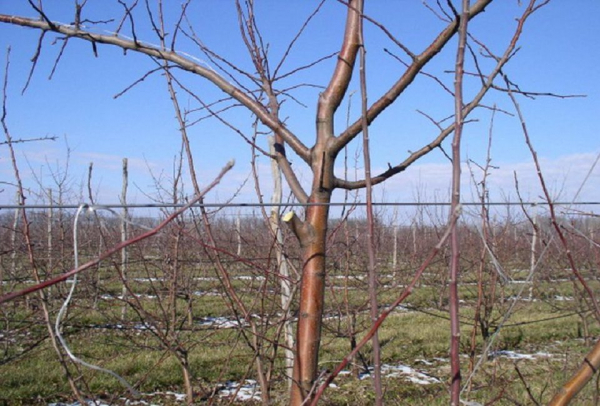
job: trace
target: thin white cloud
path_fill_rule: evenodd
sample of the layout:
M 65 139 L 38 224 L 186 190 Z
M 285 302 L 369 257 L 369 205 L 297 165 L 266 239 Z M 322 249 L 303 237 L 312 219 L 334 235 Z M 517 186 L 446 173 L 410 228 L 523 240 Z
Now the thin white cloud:
M 161 162 L 151 161 L 138 158 L 130 158 L 125 156 L 110 154 L 105 154 L 93 152 L 75 152 L 72 157 L 76 164 L 84 165 L 88 166 L 91 161 L 95 168 L 112 171 L 122 171 L 122 162 L 124 158 L 128 158 L 128 168 L 132 171 L 146 171 L 149 169 L 156 169 L 161 167 Z
M 416 164 L 375 188 L 375 201 L 402 202 L 444 200 L 448 199 L 451 182 L 451 168 L 449 163 Z M 94 162 L 94 187 L 98 201 L 109 203 L 117 202 L 121 187 L 122 156 L 78 151 L 72 153 L 70 171 L 74 185 L 85 182 L 89 162 Z M 545 179 L 553 197 L 565 201 L 572 201 L 598 156 L 598 151 L 561 156 L 555 159 L 544 158 L 540 160 Z M 495 162 L 488 179 L 491 201 L 516 200 L 515 172 L 519 181 L 519 189 L 524 199 L 538 201 L 542 194 L 535 168 L 531 161 L 521 162 Z M 130 189 L 129 196 L 131 202 L 145 202 L 149 199 L 143 194 L 152 195 L 156 193 L 156 187 L 148 169 L 156 175 L 162 174 L 163 187 L 167 189 L 172 181 L 173 163 L 129 158 Z M 235 202 L 257 202 L 255 186 L 248 162 L 238 162 L 232 171 L 225 176 L 221 183 L 206 200 L 225 202 L 236 194 Z M 57 149 L 47 150 L 45 157 L 41 151 L 27 152 L 29 167 L 22 162 L 20 166 L 24 181 L 31 183 L 33 178 L 29 173 L 49 163 L 53 165 L 59 164 L 66 154 Z M 600 164 L 594 169 L 582 189 L 577 201 L 600 201 Z M 260 160 L 257 167 L 264 201 L 269 203 L 272 191 L 271 169 L 267 160 Z M 462 163 L 462 186 L 463 201 L 471 201 L 477 198 L 467 163 Z M 197 175 L 202 186 L 213 180 L 220 168 L 199 168 Z M 5 186 L 0 196 L 0 203 L 9 204 L 14 203 L 14 191 Z M 304 186 L 310 187 L 310 172 L 303 164 L 297 168 Z M 183 180 L 187 195 L 192 193 L 191 182 L 185 162 L 183 168 L 184 173 Z M 5 162 L 0 171 L 5 174 L 6 182 L 11 182 L 12 172 Z M 476 181 L 481 180 L 481 171 L 472 165 Z M 48 187 L 52 187 L 47 171 L 43 170 Z M 284 200 L 290 191 L 284 179 Z M 340 200 L 342 195 L 338 191 L 333 200 Z M 377 173 L 387 168 L 375 168 L 372 172 Z M 359 190 L 359 199 L 363 200 L 364 193 Z M 363 172 L 360 167 L 356 173 Z
M 600 201 L 600 191 L 596 186 L 600 180 L 600 165 L 596 166 L 585 183 L 584 181 L 598 156 L 598 152 L 585 153 L 563 156 L 556 159 L 539 159 L 545 181 L 553 199 L 559 199 L 565 201 L 571 201 L 581 186 L 582 188 L 577 200 L 593 200 Z M 410 167 L 403 173 L 397 175 L 385 183 L 385 197 L 391 201 L 414 201 L 418 193 L 421 200 L 431 200 L 437 196 L 449 196 L 448 192 L 451 185 L 451 165 L 447 163 L 442 164 L 433 163 L 429 164 L 417 164 Z M 532 161 L 512 163 L 492 162 L 493 167 L 490 171 L 487 181 L 491 199 L 501 201 L 510 195 L 516 199 L 515 173 L 519 183 L 519 191 L 524 199 L 538 200 L 542 195 L 542 191 L 535 167 Z M 467 201 L 476 197 L 473 181 L 480 182 L 482 178 L 482 171 L 472 164 L 473 178 L 468 165 L 463 163 L 461 177 L 463 200 Z

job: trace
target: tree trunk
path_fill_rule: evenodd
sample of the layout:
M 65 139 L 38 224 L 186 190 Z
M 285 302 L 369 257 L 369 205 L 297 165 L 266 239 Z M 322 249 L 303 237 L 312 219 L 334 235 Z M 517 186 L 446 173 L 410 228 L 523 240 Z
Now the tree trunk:
M 296 406 L 302 405 L 304 401 L 309 395 L 318 374 L 318 356 L 321 333 L 325 282 L 325 248 L 329 210 L 329 204 L 331 195 L 328 191 L 311 195 L 310 203 L 320 203 L 324 205 L 308 206 L 306 214 L 306 221 L 302 222 L 294 216 L 286 216 L 285 221 L 292 221 L 291 226 L 300 241 L 302 248 L 303 271 L 302 275 L 296 344 L 296 354 L 293 375 L 294 384 L 292 388 L 290 404 Z

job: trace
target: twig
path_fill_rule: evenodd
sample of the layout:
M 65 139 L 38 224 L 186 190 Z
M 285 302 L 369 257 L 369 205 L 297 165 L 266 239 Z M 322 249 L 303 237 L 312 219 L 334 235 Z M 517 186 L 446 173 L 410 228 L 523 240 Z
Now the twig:
M 58 136 L 45 136 L 43 137 L 34 138 L 26 139 L 11 139 L 10 144 L 15 144 L 31 142 L 43 141 L 50 140 L 48 141 L 53 141 L 57 140 Z M 0 146 L 3 145 L 8 145 L 10 141 L 2 141 L 1 143 L 0 141 Z

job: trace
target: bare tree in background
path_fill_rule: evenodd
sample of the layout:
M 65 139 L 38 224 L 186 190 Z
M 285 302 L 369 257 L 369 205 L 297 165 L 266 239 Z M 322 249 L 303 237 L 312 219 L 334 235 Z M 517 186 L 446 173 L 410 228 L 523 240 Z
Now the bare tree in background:
M 320 1 L 275 64 L 257 22 L 254 1 L 250 0 L 232 2 L 238 16 L 241 39 L 248 52 L 254 72 L 248 72 L 205 46 L 194 30 L 188 10 L 191 0 L 182 2 L 181 12 L 168 33 L 155 18 L 162 6 L 161 1 L 119 1 L 125 12 L 115 18 L 112 33 L 107 34 L 106 27 L 96 29 L 94 16 L 86 16 L 86 0 L 75 2 L 74 17 L 54 15 L 39 2 L 29 0 L 34 18 L 0 14 L 0 22 L 41 30 L 41 36 L 52 33 L 62 40 L 63 48 L 72 37 L 89 42 L 96 55 L 100 45 L 115 46 L 129 52 L 147 55 L 158 63 L 159 68 L 145 74 L 143 78 L 161 69 L 173 76 L 174 68 L 197 75 L 222 91 L 231 105 L 240 105 L 251 113 L 275 136 L 275 154 L 270 154 L 264 149 L 258 149 L 276 161 L 296 199 L 302 203 L 310 203 L 302 219 L 292 212 L 285 216 L 302 247 L 302 274 L 291 404 L 300 405 L 312 395 L 318 375 L 318 358 L 321 334 L 326 268 L 326 248 L 330 202 L 335 189 L 351 190 L 377 185 L 405 170 L 416 161 L 438 147 L 481 103 L 488 90 L 496 86 L 494 80 L 514 53 L 525 22 L 530 15 L 549 1 L 528 0 L 504 51 L 495 55 L 473 37 L 467 40 L 466 22 L 481 15 L 494 0 L 463 2 L 463 12 L 450 1 L 430 8 L 446 25 L 422 51 L 413 51 L 394 37 L 390 30 L 363 13 L 364 0 L 339 1 L 340 19 L 345 12 L 345 25 L 340 48 L 332 71 L 316 102 L 316 126 L 312 145 L 308 145 L 287 125 L 280 110 L 284 101 L 293 98 L 290 93 L 294 88 L 280 86 L 282 79 L 315 66 L 328 56 L 283 75 L 281 68 L 312 18 L 319 12 L 325 1 Z M 457 101 L 455 123 L 445 126 L 436 122 L 440 132 L 427 143 L 381 173 L 362 180 L 346 180 L 335 176 L 334 167 L 339 153 L 397 100 L 420 74 L 426 74 L 423 68 L 444 49 L 450 47 L 460 27 L 464 28 L 463 35 L 467 48 L 472 41 L 481 49 L 482 56 L 492 61 L 490 71 L 482 72 L 475 52 L 468 53 L 479 84 L 470 97 L 455 95 L 452 90 L 445 88 Z M 404 70 L 376 74 L 397 75 L 395 82 L 371 104 L 364 107 L 362 115 L 341 131 L 334 128 L 337 110 L 347 95 L 350 84 L 357 71 L 357 55 L 364 46 L 361 20 L 381 30 L 405 57 L 407 62 L 387 51 L 404 65 Z M 244 137 L 243 133 L 220 117 L 225 108 L 206 103 L 192 91 L 177 82 L 181 89 L 197 99 L 204 111 Z M 311 176 L 308 186 L 301 184 L 296 167 L 292 168 L 287 154 L 289 148 L 310 168 Z M 176 50 L 182 38 L 195 44 L 208 62 L 202 62 Z M 148 23 L 159 38 L 159 45 L 143 42 L 137 27 Z M 456 283 L 457 269 L 452 272 L 452 284 Z M 458 311 L 458 300 L 455 296 L 453 310 Z M 37 62 L 37 52 L 33 59 L 32 72 Z M 453 345 L 458 346 L 458 336 L 453 336 Z M 58 23 L 70 19 L 74 19 L 72 24 Z M 453 381 L 460 373 L 453 369 Z M 461 158 L 457 151 L 453 159 Z M 459 380 L 453 383 L 458 389 Z

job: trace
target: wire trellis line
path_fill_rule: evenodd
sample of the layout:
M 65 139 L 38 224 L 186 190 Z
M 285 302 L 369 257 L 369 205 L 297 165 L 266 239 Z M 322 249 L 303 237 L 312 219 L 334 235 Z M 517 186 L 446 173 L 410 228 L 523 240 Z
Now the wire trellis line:
M 189 206 L 192 208 L 218 208 L 275 207 L 298 207 L 319 206 L 342 207 L 367 206 L 367 202 L 357 202 L 353 203 L 345 202 L 315 203 L 243 203 L 200 203 Z M 147 208 L 182 208 L 186 203 L 173 204 L 175 203 L 149 203 L 131 204 L 109 203 L 107 204 L 100 204 L 88 205 L 87 207 L 91 209 L 130 208 L 134 209 Z M 14 205 L 0 205 L 0 210 L 23 209 L 78 209 L 81 204 L 68 204 L 58 205 L 44 204 Z M 402 206 L 407 207 L 416 206 L 450 206 L 451 202 L 372 202 L 373 206 L 387 207 L 385 206 L 395 207 Z M 550 203 L 543 201 L 537 202 L 528 201 L 530 202 L 486 202 L 485 206 L 548 206 Z M 589 201 L 575 202 L 558 202 L 550 202 L 556 206 L 564 206 L 568 205 L 577 206 L 595 206 L 600 205 L 600 202 Z M 462 202 L 462 206 L 481 206 L 482 202 Z

